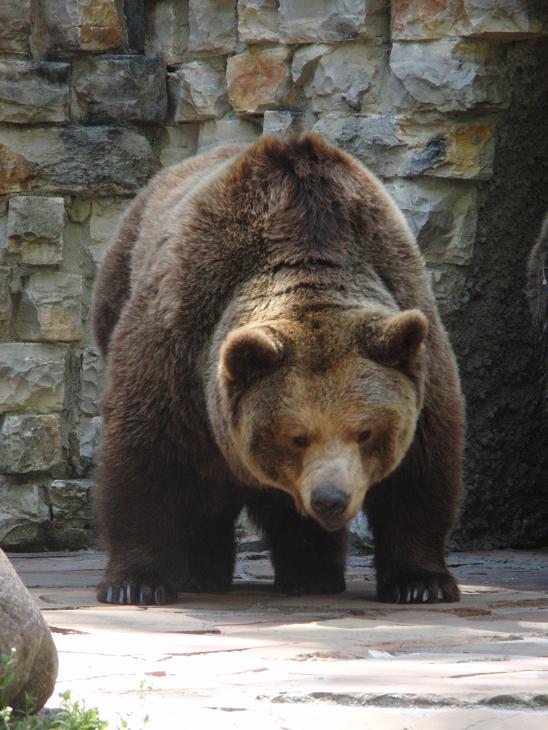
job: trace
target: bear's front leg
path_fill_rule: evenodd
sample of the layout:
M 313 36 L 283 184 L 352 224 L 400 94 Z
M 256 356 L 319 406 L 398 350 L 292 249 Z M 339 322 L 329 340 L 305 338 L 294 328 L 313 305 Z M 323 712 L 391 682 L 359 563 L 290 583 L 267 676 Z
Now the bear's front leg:
M 108 555 L 108 565 L 96 593 L 98 601 L 114 604 L 160 605 L 176 601 L 181 576 L 188 575 L 187 531 L 184 516 L 189 506 L 182 503 L 184 488 L 180 466 L 171 464 L 158 447 L 154 449 L 149 445 L 139 448 L 126 446 L 122 449 L 121 439 L 115 437 L 107 424 L 103 434 L 103 446 L 96 488 L 97 510 L 102 540 Z
M 315 594 L 335 594 L 345 590 L 345 566 L 347 539 L 347 532 L 345 528 L 329 533 L 312 519 L 303 517 L 298 514 L 290 497 L 283 493 L 270 490 L 262 490 L 248 499 L 247 506 L 250 517 L 265 534 L 271 549 L 271 556 L 275 574 L 275 590 L 290 595 Z
M 364 507 L 373 532 L 375 548 L 375 564 L 377 575 L 377 594 L 380 601 L 395 603 L 423 603 L 460 601 L 460 593 L 456 582 L 446 566 L 444 555 L 448 537 L 457 515 L 460 486 L 460 435 L 457 430 L 452 440 L 438 441 L 433 434 L 427 442 L 420 423 L 415 441 L 403 462 L 394 473 L 367 493 Z M 442 443 L 450 446 L 444 450 L 439 448 Z

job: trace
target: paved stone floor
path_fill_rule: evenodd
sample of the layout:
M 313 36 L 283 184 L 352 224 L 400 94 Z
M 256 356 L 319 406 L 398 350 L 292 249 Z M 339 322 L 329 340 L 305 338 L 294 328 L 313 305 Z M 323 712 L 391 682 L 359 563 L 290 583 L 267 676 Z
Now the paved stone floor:
M 61 658 L 57 691 L 71 690 L 73 696 L 99 708 L 115 729 L 123 716 L 130 730 L 206 729 L 315 730 L 424 730 L 505 729 L 534 730 L 548 727 L 548 550 L 544 551 L 500 551 L 452 554 L 449 562 L 463 589 L 462 603 L 403 607 L 374 601 L 374 578 L 370 557 L 352 557 L 348 572 L 349 591 L 337 597 L 284 597 L 272 593 L 272 573 L 266 553 L 244 553 L 239 558 L 234 589 L 227 595 L 182 594 L 176 606 L 148 608 L 97 605 L 93 590 L 104 560 L 99 552 L 11 555 L 15 567 L 38 601 L 51 628 Z M 59 702 L 56 693 L 47 705 L 54 708 Z

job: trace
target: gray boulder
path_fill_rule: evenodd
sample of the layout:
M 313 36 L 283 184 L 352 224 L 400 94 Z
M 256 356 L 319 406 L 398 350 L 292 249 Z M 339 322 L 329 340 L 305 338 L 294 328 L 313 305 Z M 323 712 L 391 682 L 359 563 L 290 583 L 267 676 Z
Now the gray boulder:
M 58 671 L 58 660 L 56 648 L 47 625 L 33 599 L 21 581 L 4 553 L 0 549 L 0 655 L 9 655 L 12 649 L 15 649 L 16 664 L 9 670 L 14 673 L 13 680 L 7 689 L 5 699 L 8 705 L 17 709 L 25 708 L 27 694 L 33 698 L 33 711 L 39 711 L 53 692 Z M 3 664 L 0 668 L 0 675 L 3 670 Z

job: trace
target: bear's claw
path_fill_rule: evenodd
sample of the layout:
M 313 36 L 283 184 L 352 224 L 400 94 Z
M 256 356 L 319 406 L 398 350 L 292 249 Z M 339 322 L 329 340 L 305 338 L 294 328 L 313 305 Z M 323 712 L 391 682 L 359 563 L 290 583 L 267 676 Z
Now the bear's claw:
M 161 584 L 155 584 L 143 583 L 133 580 L 128 579 L 112 583 L 102 583 L 98 586 L 96 594 L 98 601 L 116 605 L 163 605 L 176 601 L 177 597 L 176 592 Z
M 447 602 L 456 602 L 460 600 L 460 592 L 454 579 L 450 574 L 421 572 L 408 575 L 402 575 L 395 579 L 379 584 L 377 591 L 379 600 L 389 603 L 409 604 Z

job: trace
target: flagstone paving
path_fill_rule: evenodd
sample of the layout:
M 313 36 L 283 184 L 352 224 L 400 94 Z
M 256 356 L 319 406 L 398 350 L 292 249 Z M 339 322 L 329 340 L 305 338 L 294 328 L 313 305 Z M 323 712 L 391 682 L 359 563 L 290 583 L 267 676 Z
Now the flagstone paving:
M 451 554 L 449 562 L 462 587 L 461 603 L 402 606 L 377 603 L 374 598 L 374 576 L 370 556 L 355 556 L 350 559 L 347 592 L 339 596 L 287 597 L 275 594 L 271 588 L 272 572 L 266 552 L 244 553 L 239 557 L 233 590 L 226 595 L 180 594 L 179 603 L 165 607 L 114 607 L 96 603 L 94 589 L 105 559 L 97 552 L 10 555 L 17 570 L 37 600 L 52 631 L 59 654 L 60 669 L 56 690 L 47 707 L 58 706 L 58 693 L 70 688 L 72 696 L 99 708 L 115 729 L 124 717 L 130 730 L 208 727 L 216 729 L 313 730 L 385 730 L 538 729 L 548 727 L 548 550 L 540 551 L 499 551 Z

